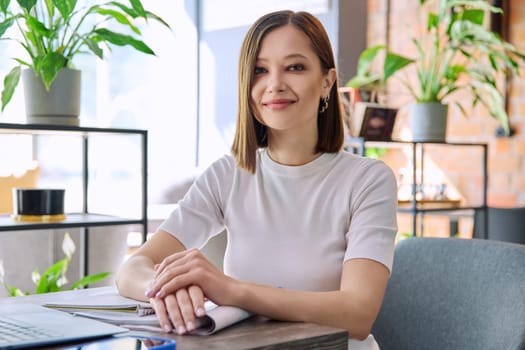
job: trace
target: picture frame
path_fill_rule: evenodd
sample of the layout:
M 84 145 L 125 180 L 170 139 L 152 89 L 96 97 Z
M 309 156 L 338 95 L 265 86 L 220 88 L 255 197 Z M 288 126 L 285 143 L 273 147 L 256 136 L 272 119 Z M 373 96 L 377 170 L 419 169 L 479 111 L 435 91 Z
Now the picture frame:
M 361 102 L 357 102 L 354 107 L 351 119 L 350 135 L 354 137 L 360 137 L 368 141 L 392 141 L 392 134 L 398 110 L 394 108 L 390 108 L 376 103 Z

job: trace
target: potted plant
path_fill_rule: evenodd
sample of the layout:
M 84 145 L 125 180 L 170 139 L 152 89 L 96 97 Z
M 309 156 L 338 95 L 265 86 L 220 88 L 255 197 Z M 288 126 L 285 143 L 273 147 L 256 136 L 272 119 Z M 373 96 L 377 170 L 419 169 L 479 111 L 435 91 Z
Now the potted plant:
M 491 32 L 484 24 L 486 13 L 501 13 L 502 9 L 492 6 L 484 0 L 440 0 L 436 12 L 429 11 L 426 22 L 426 31 L 422 37 L 413 39 L 418 56 L 414 61 L 417 78 L 415 87 L 405 82 L 406 86 L 417 102 L 410 106 L 410 124 L 413 134 L 413 139 L 417 141 L 445 141 L 448 106 L 443 103 L 445 99 L 455 92 L 463 90 L 471 94 L 473 107 L 480 102 L 508 133 L 508 120 L 502 95 L 497 84 L 497 77 L 503 73 L 519 73 L 519 64 L 523 62 L 524 56 L 511 45 L 495 33 Z M 466 116 L 464 101 L 458 99 L 453 102 Z M 425 5 L 433 1 L 422 0 L 420 5 Z
M 11 99 L 22 74 L 26 98 L 26 114 L 48 116 L 42 122 L 54 122 L 63 115 L 77 117 L 80 110 L 80 71 L 73 69 L 74 58 L 79 54 L 93 54 L 103 60 L 104 50 L 116 46 L 129 46 L 142 53 L 154 55 L 153 50 L 141 40 L 141 32 L 137 26 L 137 20 L 155 20 L 169 28 L 168 24 L 158 16 L 144 8 L 140 0 L 130 0 L 124 3 L 117 0 L 89 6 L 81 6 L 74 0 L 19 0 L 15 2 L 4 0 L 0 2 L 0 39 L 17 41 L 28 56 L 24 58 L 14 57 L 16 65 L 3 79 L 4 85 L 1 97 L 3 111 Z M 31 102 L 36 102 L 43 111 L 32 111 Z M 36 96 L 38 87 L 43 88 L 44 97 Z M 56 106 L 69 106 L 68 111 L 58 111 Z M 18 33 L 9 38 L 10 29 Z M 123 32 L 114 32 L 111 28 L 120 28 Z M 69 85 L 64 81 L 72 81 L 74 85 Z M 36 83 L 37 87 L 32 87 L 31 83 Z
M 385 45 L 375 45 L 364 50 L 360 55 L 358 59 L 356 75 L 350 79 L 339 91 L 345 96 L 349 96 L 343 102 L 345 113 L 345 121 L 349 134 L 354 137 L 358 136 L 373 140 L 389 140 L 394 117 L 397 112 L 397 109 L 387 107 L 379 98 L 384 92 L 388 80 L 397 72 L 411 64 L 413 60 L 389 51 Z M 388 116 L 393 121 L 382 125 L 387 126 L 389 130 L 374 129 L 372 134 L 364 131 L 371 129 L 366 128 L 366 119 L 365 115 L 372 116 L 377 115 Z
M 361 100 L 368 102 L 378 102 L 378 95 L 384 91 L 387 81 L 398 71 L 412 63 L 413 59 L 408 58 L 389 51 L 385 45 L 375 45 L 364 50 L 360 55 L 358 59 L 356 75 L 349 80 L 344 86 L 350 87 L 358 90 Z M 383 54 L 383 63 L 379 62 L 380 54 Z M 378 65 L 382 68 L 377 70 Z
M 66 275 L 73 255 L 76 249 L 75 245 L 67 231 L 62 242 L 62 250 L 65 256 L 64 258 L 58 261 L 45 270 L 43 274 L 39 273 L 38 269 L 34 269 L 31 276 L 33 282 L 36 286 L 33 294 L 40 294 L 64 290 L 68 281 Z M 94 284 L 103 280 L 109 276 L 110 272 L 102 272 L 92 275 L 84 276 L 72 284 L 69 288 L 72 290 L 86 287 L 91 284 Z M 9 296 L 22 296 L 32 294 L 29 292 L 25 292 L 19 288 L 10 285 L 6 282 L 3 261 L 0 259 L 0 284 L 4 286 Z
M 414 85 L 405 80 L 403 83 L 416 101 L 410 107 L 410 124 L 414 141 L 445 141 L 448 108 L 446 101 L 453 102 L 466 117 L 465 103 L 469 103 L 473 107 L 480 104 L 486 108 L 492 117 L 498 120 L 508 136 L 509 132 L 508 118 L 501 89 L 498 85 L 498 77 L 509 74 L 519 74 L 519 69 L 525 60 L 525 56 L 512 45 L 490 30 L 485 23 L 485 17 L 489 14 L 502 12 L 501 8 L 492 6 L 486 0 L 438 0 L 437 12 L 428 10 L 424 35 L 412 39 L 417 51 L 417 55 L 412 64 L 415 68 L 416 78 Z M 464 96 L 454 100 L 453 94 L 460 91 L 465 91 L 471 96 L 472 100 L 465 99 Z M 433 0 L 420 0 L 421 7 L 435 3 Z

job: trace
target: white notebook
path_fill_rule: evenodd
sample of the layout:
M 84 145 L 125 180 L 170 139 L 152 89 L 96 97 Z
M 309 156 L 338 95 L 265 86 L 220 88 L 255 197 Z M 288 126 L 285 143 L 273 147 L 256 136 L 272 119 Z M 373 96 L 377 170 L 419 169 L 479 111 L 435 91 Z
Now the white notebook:
M 0 307 L 0 349 L 8 349 L 27 348 L 51 344 L 94 338 L 109 336 L 120 333 L 127 332 L 127 329 L 110 324 L 91 319 L 71 315 L 65 312 L 50 309 L 39 305 L 31 304 L 2 304 Z

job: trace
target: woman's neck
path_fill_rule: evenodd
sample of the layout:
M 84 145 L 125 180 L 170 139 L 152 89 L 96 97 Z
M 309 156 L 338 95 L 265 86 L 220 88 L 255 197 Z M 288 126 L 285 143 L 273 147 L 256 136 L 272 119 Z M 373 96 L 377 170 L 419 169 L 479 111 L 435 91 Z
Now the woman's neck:
M 317 125 L 315 121 L 315 125 L 305 125 L 301 128 L 297 128 L 285 130 L 268 129 L 268 144 L 267 148 L 268 156 L 274 161 L 282 165 L 297 166 L 307 164 L 321 155 L 316 149 L 317 147 L 318 136 Z
M 320 153 L 316 151 L 316 144 L 308 140 L 298 140 L 297 142 L 293 142 L 287 138 L 286 143 L 283 139 L 280 143 L 276 140 L 273 142 L 269 142 L 267 149 L 268 156 L 274 161 L 282 165 L 297 166 L 307 164 L 320 156 Z
M 294 166 L 298 166 L 306 164 L 312 161 L 320 156 L 320 153 L 313 152 L 308 154 L 299 152 L 298 153 L 290 152 L 281 152 L 269 149 L 268 147 L 267 152 L 269 157 L 274 161 L 278 163 L 283 165 Z

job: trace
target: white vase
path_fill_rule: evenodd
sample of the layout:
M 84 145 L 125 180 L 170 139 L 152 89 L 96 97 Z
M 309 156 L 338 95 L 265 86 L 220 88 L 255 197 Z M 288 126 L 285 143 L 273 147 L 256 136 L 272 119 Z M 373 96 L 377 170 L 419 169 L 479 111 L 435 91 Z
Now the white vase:
M 409 123 L 412 134 L 412 140 L 418 142 L 446 142 L 446 133 L 448 109 L 448 105 L 437 102 L 430 102 L 428 103 L 414 103 L 410 105 L 409 118 Z
M 26 114 L 27 122 L 33 124 L 71 125 L 75 126 L 79 126 L 81 78 L 81 71 L 67 68 L 63 68 L 59 72 L 56 78 L 50 87 L 49 91 L 46 90 L 43 82 L 40 76 L 36 76 L 32 69 L 22 69 L 22 78 L 24 89 Z

